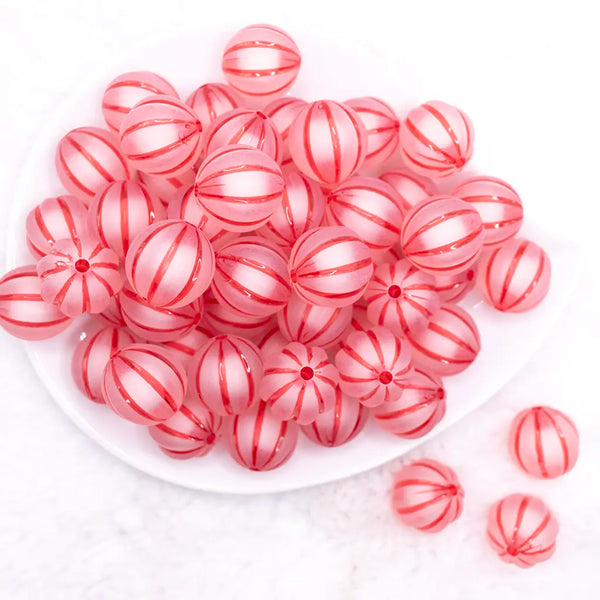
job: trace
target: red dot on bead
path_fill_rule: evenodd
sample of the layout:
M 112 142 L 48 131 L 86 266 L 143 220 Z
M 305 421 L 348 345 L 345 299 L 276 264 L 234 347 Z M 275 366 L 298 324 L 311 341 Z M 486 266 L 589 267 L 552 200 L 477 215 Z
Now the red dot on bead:
M 379 380 L 382 384 L 386 385 L 392 382 L 393 378 L 393 376 L 391 372 L 387 371 L 383 371 L 379 376 Z
M 393 285 L 388 288 L 388 295 L 392 298 L 398 298 L 401 294 L 401 288 L 397 285 Z
M 440 400 L 445 398 L 445 391 L 444 389 L 440 387 L 437 391 L 437 396 Z
M 208 435 L 206 439 L 206 443 L 209 444 L 209 445 L 214 443 L 216 438 L 216 437 L 214 433 L 212 433 Z
M 474 269 L 473 271 L 472 269 L 467 272 L 466 278 L 468 281 L 472 281 L 474 279 L 475 275 Z
M 300 374 L 301 378 L 305 380 L 309 380 L 313 378 L 314 376 L 314 371 L 311 367 L 305 366 L 307 367 L 303 367 L 300 371 Z
M 79 259 L 74 263 L 74 267 L 77 272 L 81 273 L 85 273 L 90 269 L 90 265 L 89 260 L 81 258 L 83 259 Z

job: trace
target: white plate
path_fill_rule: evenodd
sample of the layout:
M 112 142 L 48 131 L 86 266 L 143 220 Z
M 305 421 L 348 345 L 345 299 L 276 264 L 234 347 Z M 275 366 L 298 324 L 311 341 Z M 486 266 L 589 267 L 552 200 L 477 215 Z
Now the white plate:
M 171 460 L 158 451 L 143 427 L 137 427 L 119 419 L 106 408 L 87 401 L 76 388 L 70 376 L 70 360 L 77 338 L 85 328 L 85 320 L 79 321 L 61 336 L 47 341 L 26 343 L 27 352 L 35 369 L 52 397 L 80 429 L 121 460 L 153 476 L 191 488 L 211 491 L 246 494 L 290 490 L 343 478 L 377 466 L 406 452 L 445 429 L 480 406 L 503 386 L 536 350 L 564 307 L 577 279 L 578 251 L 574 245 L 545 233 L 526 222 L 522 233 L 539 242 L 551 256 L 553 274 L 551 291 L 540 307 L 523 315 L 505 315 L 494 311 L 483 304 L 476 292 L 469 295 L 462 304 L 472 312 L 481 332 L 483 347 L 479 357 L 467 372 L 445 380 L 448 396 L 448 411 L 443 421 L 432 433 L 418 440 L 402 440 L 381 431 L 371 422 L 353 442 L 336 449 L 321 448 L 302 438 L 293 458 L 280 469 L 262 474 L 240 468 L 220 446 L 205 458 L 182 461 Z M 104 126 L 100 110 L 102 90 L 112 77 L 123 71 L 147 69 L 163 74 L 174 84 L 184 99 L 200 83 L 220 80 L 220 50 L 231 32 L 191 31 L 152 44 L 100 72 L 96 72 L 48 121 L 46 128 L 40 133 L 20 173 L 9 221 L 7 259 L 9 268 L 32 262 L 24 244 L 24 221 L 28 210 L 41 199 L 62 192 L 55 173 L 53 157 L 57 141 L 71 128 L 86 125 Z M 360 95 L 378 95 L 392 103 L 401 114 L 409 106 L 429 99 L 426 87 L 419 84 L 405 65 L 396 64 L 387 57 L 368 52 L 354 43 L 313 33 L 292 32 L 303 53 L 303 68 L 292 93 L 301 97 L 344 99 Z M 485 172 L 494 173 L 493 165 L 485 165 Z

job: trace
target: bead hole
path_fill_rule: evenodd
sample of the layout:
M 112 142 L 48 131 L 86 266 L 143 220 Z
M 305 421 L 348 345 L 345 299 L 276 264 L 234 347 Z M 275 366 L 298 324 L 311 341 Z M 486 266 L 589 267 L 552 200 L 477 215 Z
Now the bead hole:
M 86 259 L 80 258 L 74 263 L 74 267 L 77 272 L 80 273 L 86 273 L 90 268 L 90 264 L 88 260 Z
M 307 367 L 303 367 L 300 371 L 300 375 L 302 379 L 307 381 L 313 378 L 314 376 L 314 371 L 311 367 L 305 366 Z
M 382 384 L 387 385 L 392 382 L 393 378 L 393 376 L 391 372 L 387 371 L 383 371 L 379 376 L 379 380 Z
M 392 298 L 398 298 L 401 294 L 401 288 L 397 285 L 393 285 L 388 288 L 388 295 Z

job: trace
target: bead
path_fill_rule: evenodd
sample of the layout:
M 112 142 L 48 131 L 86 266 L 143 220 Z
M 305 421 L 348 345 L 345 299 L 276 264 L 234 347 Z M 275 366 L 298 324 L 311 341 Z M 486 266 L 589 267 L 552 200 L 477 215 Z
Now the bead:
M 400 168 L 381 174 L 380 179 L 391 185 L 399 195 L 401 204 L 405 213 L 416 205 L 432 196 L 438 195 L 437 187 L 434 182 L 425 177 L 417 175 L 410 170 L 405 168 Z
M 336 447 L 344 444 L 352 440 L 363 430 L 368 418 L 368 410 L 357 400 L 346 395 L 337 387 L 335 393 L 335 404 L 332 409 L 317 416 L 314 422 L 301 428 L 302 432 L 314 443 L 328 447 Z
M 110 132 L 96 127 L 83 127 L 71 131 L 62 138 L 57 147 L 55 161 L 57 173 L 60 180 L 69 193 L 78 198 L 87 205 L 99 191 L 112 181 L 131 179 L 133 171 L 126 161 L 118 147 L 118 141 L 116 136 Z
M 360 298 L 367 286 L 373 272 L 373 264 L 368 246 L 352 231 L 343 227 L 320 227 L 311 230 L 302 235 L 293 246 L 289 262 L 290 278 L 296 293 L 307 302 L 323 306 L 341 307 L 350 305 Z
M 460 171 L 472 156 L 474 135 L 473 126 L 467 115 L 457 108 L 440 101 L 430 101 L 411 110 L 402 124 L 400 131 L 400 147 L 407 166 L 417 174 L 435 178 L 446 177 Z
M 384 403 L 373 409 L 374 420 L 381 428 L 403 438 L 412 439 L 422 437 L 431 431 L 444 417 L 446 410 L 446 394 L 441 379 L 435 375 L 415 369 L 403 387 L 402 393 L 397 400 Z
M 383 264 L 391 264 L 395 263 L 400 260 L 405 258 L 402 250 L 399 243 L 384 251 L 373 253 L 373 260 L 375 267 L 379 266 Z
M 138 102 L 150 96 L 157 95 L 166 95 L 178 98 L 177 92 L 169 82 L 159 75 L 146 71 L 124 73 L 113 79 L 104 92 L 102 107 L 103 116 L 109 128 L 118 133 L 124 118 Z
M 253 340 L 260 338 L 263 335 L 273 326 L 274 319 L 271 315 L 256 317 L 245 315 L 236 310 L 227 307 L 218 302 L 211 294 L 206 300 L 205 305 L 206 309 L 205 316 L 205 322 L 209 329 L 215 334 L 219 333 L 237 335 Z
M 108 307 L 111 297 L 118 293 L 123 285 L 123 278 L 119 268 L 119 260 L 114 251 L 101 245 L 97 238 L 87 236 L 83 238 L 57 240 L 51 251 L 38 262 L 37 271 L 41 279 L 41 294 L 45 301 L 55 304 L 62 312 L 71 317 L 75 317 L 83 313 L 100 313 Z
M 416 367 L 431 371 L 441 376 L 453 375 L 462 372 L 474 361 L 478 354 L 481 346 L 479 333 L 475 322 L 465 310 L 458 306 L 450 303 L 443 304 L 438 311 L 433 314 L 426 328 L 413 333 L 409 332 L 407 338 L 412 347 L 412 360 Z
M 477 275 L 478 285 L 488 303 L 498 310 L 505 312 L 522 312 L 530 310 L 539 304 L 546 296 L 550 287 L 551 273 L 551 266 L 549 258 L 543 249 L 536 244 L 523 238 L 513 238 L 500 247 L 494 249 L 481 260 Z
M 110 298 L 109 302 L 106 308 L 100 313 L 98 315 L 104 322 L 114 327 L 125 327 L 126 324 L 121 311 L 121 304 L 120 300 L 121 294 L 116 294 Z
M 357 115 L 352 109 L 333 101 L 321 100 L 307 105 L 298 114 L 291 126 L 288 139 L 290 153 L 296 167 L 307 176 L 327 186 L 337 185 L 355 173 L 361 166 L 365 158 L 367 149 L 367 134 L 364 126 Z
M 103 245 L 112 249 L 117 255 L 122 262 L 133 238 L 151 224 L 164 218 L 164 210 L 160 204 L 154 201 L 147 190 L 141 185 L 135 182 L 127 181 L 118 181 L 110 184 L 95 196 L 90 205 L 88 218 L 89 230 L 98 236 Z
M 188 171 L 199 158 L 202 150 L 202 125 L 193 111 L 180 100 L 171 96 L 149 96 L 137 103 L 123 119 L 119 136 L 123 154 L 135 168 L 150 175 L 159 175 L 163 177 L 176 177 Z
M 222 61 L 222 69 L 228 83 L 239 93 L 263 101 L 285 93 L 296 79 L 301 63 L 300 52 L 294 41 L 285 31 L 270 25 L 252 25 L 239 30 L 228 43 L 224 51 Z
M 423 459 L 404 466 L 396 476 L 394 486 L 392 498 L 392 507 L 404 524 L 424 532 L 435 533 L 444 529 L 458 518 L 462 512 L 464 492 L 454 471 L 447 466 L 430 459 Z
M 205 159 L 198 172 L 195 185 L 195 193 L 200 203 L 210 217 L 214 217 L 225 230 L 244 232 L 256 230 L 269 219 L 281 202 L 284 189 L 284 180 L 280 168 L 275 161 L 263 152 L 255 149 L 242 146 L 231 146 L 217 150 Z
M 234 90 L 225 84 L 217 83 L 207 83 L 197 88 L 188 98 L 186 102 L 198 117 L 206 130 L 211 123 L 221 115 L 239 107 L 239 100 Z
M 220 434 L 223 422 L 222 418 L 214 415 L 197 399 L 188 397 L 174 415 L 165 421 L 149 428 L 150 435 L 163 453 L 172 458 L 182 460 L 206 455 L 212 450 Z
M 459 199 L 448 196 L 437 196 L 420 203 L 406 214 L 401 230 L 401 245 L 406 258 L 420 269 L 433 274 L 454 274 L 468 269 L 477 259 L 483 245 L 484 231 L 480 215 L 472 205 Z
M 307 303 L 295 294 L 293 294 L 284 308 L 277 314 L 277 318 L 280 331 L 286 340 L 299 342 L 308 346 L 315 346 L 326 348 L 334 345 L 341 340 L 351 322 L 353 310 L 352 306 L 338 307 L 318 306 Z
M 375 407 L 385 402 L 390 402 L 398 399 L 412 370 L 410 349 L 408 344 L 381 326 L 365 331 L 358 331 L 350 333 L 335 357 L 335 363 L 340 373 L 340 386 L 343 392 L 352 397 L 357 398 L 367 407 Z
M 451 195 L 468 202 L 477 209 L 482 219 L 484 230 L 484 246 L 492 246 L 503 243 L 517 234 L 521 227 L 523 219 L 523 208 L 521 200 L 516 191 L 507 183 L 500 179 L 484 176 L 476 176 L 468 179 L 459 184 L 453 191 Z
M 168 207 L 172 200 L 180 193 L 184 190 L 193 185 L 195 181 L 196 173 L 193 169 L 190 169 L 175 177 L 168 177 L 154 176 L 139 172 L 137 176 L 140 183 L 150 192 L 153 197 L 158 199 L 163 207 Z
M 155 223 L 142 231 L 134 238 L 127 253 L 125 264 L 126 275 L 131 286 L 138 295 L 152 305 L 163 308 L 177 308 L 186 306 L 203 294 L 210 284 L 214 273 L 214 253 L 207 236 L 199 229 L 186 221 L 169 220 Z
M 264 107 L 262 111 L 272 122 L 279 134 L 281 143 L 281 148 L 280 161 L 282 165 L 289 165 L 292 161 L 289 149 L 289 131 L 294 120 L 299 113 L 308 104 L 303 100 L 291 97 L 282 97 L 274 100 Z
M 111 357 L 105 369 L 102 391 L 105 402 L 116 414 L 125 419 L 139 425 L 153 425 L 171 418 L 182 405 L 187 388 L 185 372 L 169 351 L 156 345 L 135 343 L 118 349 Z
M 289 342 L 282 334 L 278 325 L 276 325 L 270 329 L 256 341 L 257 346 L 260 350 L 263 361 L 272 354 L 280 353 L 282 350 Z
M 183 336 L 163 342 L 162 346 L 170 350 L 172 353 L 186 369 L 191 361 L 193 356 L 204 344 L 210 340 L 212 336 L 209 333 L 198 328 L 194 328 Z
M 400 337 L 410 331 L 416 331 L 425 328 L 433 313 L 439 309 L 441 301 L 435 289 L 435 282 L 432 276 L 417 269 L 405 258 L 392 264 L 384 264 L 377 267 L 364 295 L 367 306 L 367 317 L 372 324 L 382 326 L 388 329 L 395 335 Z
M 111 357 L 118 349 L 134 343 L 136 339 L 124 328 L 104 327 L 91 333 L 79 341 L 72 359 L 71 370 L 73 378 L 79 389 L 91 400 L 97 403 L 104 403 L 102 392 L 104 370 Z
M 529 495 L 513 494 L 506 497 L 491 507 L 488 518 L 487 537 L 490 544 L 503 562 L 514 564 L 522 568 L 528 568 L 547 560 L 554 554 L 557 535 L 559 527 L 556 519 L 544 502 L 539 498 Z
M 374 97 L 360 97 L 347 100 L 344 104 L 355 111 L 365 127 L 367 135 L 367 151 L 363 167 L 368 168 L 378 167 L 394 154 L 399 144 L 399 133 L 400 123 L 394 111 L 386 102 Z
M 231 242 L 220 248 L 216 255 L 216 267 L 211 289 L 216 299 L 222 304 L 245 315 L 253 317 L 262 317 L 274 314 L 285 306 L 291 294 L 291 287 L 288 278 L 286 257 L 275 246 L 258 237 L 246 237 L 237 241 Z
M 259 350 L 255 344 L 241 337 L 230 335 L 217 335 L 202 346 L 194 356 L 188 367 L 190 393 L 201 400 L 209 410 L 217 415 L 224 416 L 242 413 L 258 400 L 258 390 L 263 374 L 263 365 Z
M 38 277 L 35 264 L 14 269 L 4 275 L 0 280 L 0 326 L 11 335 L 26 340 L 41 340 L 50 338 L 60 333 L 70 325 L 71 319 L 63 313 L 55 306 L 44 301 L 41 295 L 41 281 Z
M 579 436 L 576 426 L 568 416 L 558 410 L 545 406 L 536 406 L 520 412 L 513 420 L 509 436 L 509 449 L 514 460 L 524 471 L 534 476 L 547 479 L 558 477 L 565 474 L 573 468 L 577 460 L 579 452 Z
M 26 219 L 26 238 L 27 244 L 34 257 L 38 259 L 50 252 L 56 240 L 69 238 L 73 240 L 85 234 L 87 227 L 87 212 L 86 205 L 80 200 L 73 196 L 59 196 L 54 198 L 48 198 L 44 200 L 30 211 Z
M 254 471 L 267 471 L 279 467 L 289 460 L 297 445 L 299 427 L 296 423 L 289 421 L 282 421 L 274 416 L 264 401 L 259 401 L 253 407 L 241 414 L 235 416 L 226 423 L 226 437 L 229 453 L 240 465 Z
M 330 362 L 324 350 L 317 347 L 308 347 L 295 341 L 283 348 L 280 354 L 270 355 L 265 362 L 265 370 L 260 389 L 261 398 L 268 403 L 274 416 L 283 420 L 292 420 L 301 425 L 311 424 L 318 415 L 333 409 L 335 405 L 335 390 L 338 384 L 338 371 Z
M 468 294 L 475 285 L 475 268 L 471 268 L 466 271 L 449 275 L 434 275 L 434 288 L 437 292 L 442 302 L 457 302 Z

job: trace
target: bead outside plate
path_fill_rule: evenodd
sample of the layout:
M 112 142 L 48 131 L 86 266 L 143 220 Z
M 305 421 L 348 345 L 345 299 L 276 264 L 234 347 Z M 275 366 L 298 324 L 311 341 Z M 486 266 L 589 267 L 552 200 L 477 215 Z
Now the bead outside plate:
M 89 401 L 79 391 L 71 377 L 70 363 L 77 339 L 86 327 L 86 320 L 79 320 L 60 336 L 46 341 L 25 343 L 30 360 L 50 395 L 80 429 L 114 455 L 130 465 L 158 478 L 190 488 L 217 492 L 247 494 L 284 491 L 336 480 L 373 468 L 401 455 L 444 430 L 480 406 L 512 378 L 537 349 L 565 306 L 578 277 L 580 255 L 576 245 L 544 232 L 526 220 L 521 234 L 545 247 L 552 261 L 552 286 L 544 302 L 531 312 L 520 314 L 502 314 L 485 305 L 477 292 L 471 292 L 461 303 L 476 319 L 482 338 L 482 350 L 474 364 L 466 372 L 445 379 L 448 407 L 446 417 L 429 435 L 417 440 L 399 439 L 382 431 L 372 422 L 350 443 L 337 448 L 322 448 L 301 437 L 296 453 L 282 468 L 267 472 L 255 473 L 242 468 L 233 461 L 222 443 L 208 456 L 187 461 L 174 461 L 162 454 L 143 427 L 138 427 L 118 418 L 105 407 Z M 94 69 L 93 79 L 72 93 L 64 104 L 46 120 L 18 176 L 8 225 L 7 268 L 33 262 L 25 246 L 25 218 L 31 207 L 47 197 L 64 193 L 54 170 L 54 154 L 57 141 L 71 128 L 83 126 L 103 126 L 101 105 L 103 89 L 118 73 L 141 69 L 152 70 L 169 79 L 184 99 L 201 83 L 221 80 L 220 55 L 235 27 L 228 31 L 202 30 L 202 52 L 198 52 L 198 31 L 190 31 L 158 41 L 103 69 Z M 331 98 L 342 100 L 364 95 L 380 96 L 404 115 L 409 107 L 431 99 L 426 85 L 420 84 L 406 63 L 396 63 L 385 55 L 367 52 L 351 41 L 317 31 L 308 33 L 291 29 L 291 33 L 302 52 L 303 64 L 291 94 L 304 99 Z M 494 174 L 494 164 L 477 164 L 477 148 L 494 142 L 480 137 L 476 141 L 475 157 L 470 173 Z M 336 65 L 336 74 L 322 67 L 322 55 L 328 55 L 328 65 Z M 180 60 L 180 56 L 195 56 L 195 65 Z M 443 184 L 445 192 L 455 184 L 451 178 Z M 364 80 L 357 81 L 356 73 L 362 73 Z M 527 198 L 523 199 L 527 216 Z

